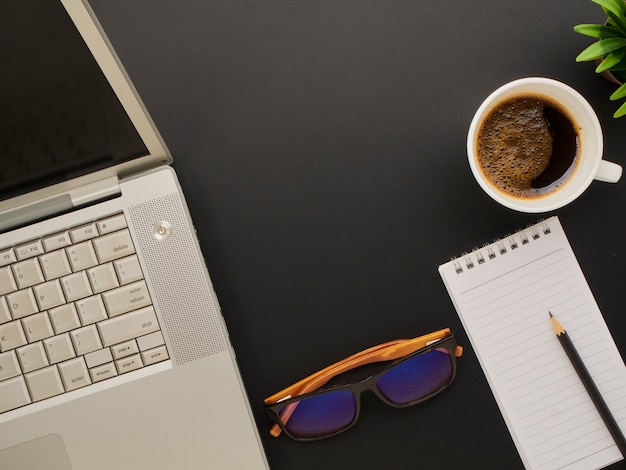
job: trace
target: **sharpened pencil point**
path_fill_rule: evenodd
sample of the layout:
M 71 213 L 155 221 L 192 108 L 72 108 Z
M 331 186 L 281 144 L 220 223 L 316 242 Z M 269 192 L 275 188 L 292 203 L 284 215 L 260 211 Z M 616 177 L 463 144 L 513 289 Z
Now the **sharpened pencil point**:
M 566 333 L 565 332 L 565 331 L 561 324 L 558 321 L 551 312 L 548 312 L 553 325 L 554 330 L 557 336 L 559 336 Z

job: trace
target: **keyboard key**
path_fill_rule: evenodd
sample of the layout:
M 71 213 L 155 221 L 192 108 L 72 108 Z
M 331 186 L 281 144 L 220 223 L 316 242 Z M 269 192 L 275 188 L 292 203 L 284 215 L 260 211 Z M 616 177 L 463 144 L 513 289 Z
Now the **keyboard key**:
M 33 287 L 35 297 L 41 311 L 53 308 L 65 303 L 65 299 L 60 284 L 58 280 L 53 280 Z
M 151 304 L 150 298 L 145 281 L 140 281 L 135 283 L 120 287 L 114 290 L 106 292 L 102 294 L 103 300 L 110 317 L 116 316 Z
M 108 318 L 106 312 L 102 299 L 100 295 L 96 295 L 74 302 L 81 321 L 82 325 L 89 325 Z
M 31 403 L 30 397 L 23 376 L 18 377 L 0 382 L 0 413 L 14 409 L 25 405 Z
M 12 318 L 6 299 L 3 295 L 1 298 L 0 296 L 0 324 L 10 321 Z
M 126 373 L 143 367 L 143 363 L 141 358 L 139 354 L 134 355 L 116 361 L 116 365 L 117 369 L 120 374 Z
M 51 364 L 55 364 L 72 358 L 76 356 L 69 337 L 69 333 L 65 333 L 60 335 L 45 339 L 43 342 Z
M 8 379 L 16 376 L 21 374 L 21 370 L 16 356 L 14 351 L 12 350 L 0 354 L 0 381 Z
M 6 266 L 10 264 L 17 262 L 17 258 L 13 249 L 10 249 L 6 250 L 0 251 L 0 266 Z
M 165 344 L 164 338 L 162 332 L 158 331 L 159 332 L 152 333 L 141 337 L 137 339 L 137 341 L 140 351 L 145 351 Z
M 4 352 L 24 345 L 27 343 L 25 335 L 20 321 L 18 320 L 0 325 L 0 352 Z
M 112 346 L 111 349 L 114 359 L 120 359 L 138 353 L 139 349 L 136 341 L 134 339 L 129 341 L 128 341 Z
M 96 223 L 97 227 L 101 235 L 107 234 L 127 227 L 127 223 L 123 214 L 119 214 L 97 222 Z
M 74 229 L 70 230 L 70 236 L 74 244 L 75 243 L 79 243 L 86 240 L 97 237 L 98 233 L 97 228 L 95 223 L 93 223 Z
M 74 304 L 70 303 L 71 304 L 66 304 L 56 308 L 49 310 L 49 314 L 51 322 L 57 335 L 74 329 L 80 327 L 80 323 L 76 309 Z
M 35 342 L 37 343 L 30 344 L 17 349 L 17 355 L 24 373 L 30 372 L 47 366 L 49 365 L 43 346 L 41 342 Z
M 16 247 L 15 248 L 16 255 L 18 260 L 22 260 L 29 259 L 44 253 L 43 245 L 40 240 L 38 240 Z
M 40 262 L 46 279 L 49 280 L 56 279 L 69 274 L 72 272 L 65 250 L 57 250 L 43 255 L 39 257 Z
M 81 328 L 71 331 L 70 333 L 77 355 L 83 355 L 101 349 L 102 347 L 101 341 L 95 325 L 91 325 L 86 327 Z
M 74 272 L 80 271 L 94 266 L 98 263 L 94 249 L 90 240 L 82 243 L 66 248 L 66 252 L 71 265 Z
M 22 321 L 23 327 L 29 342 L 32 343 L 49 337 L 55 335 L 47 312 L 42 312 L 23 318 Z
M 91 384 L 91 380 L 84 360 L 81 356 L 77 358 L 59 364 L 58 366 L 66 391 L 74 390 L 85 386 Z
M 88 277 L 91 283 L 92 289 L 94 293 L 98 293 L 119 287 L 119 283 L 114 269 L 112 263 L 109 263 L 97 266 L 87 271 Z
M 39 311 L 37 305 L 32 289 L 29 288 L 9 294 L 5 296 L 7 304 L 11 312 L 13 318 L 16 319 L 35 313 Z
M 101 322 L 97 325 L 103 342 L 103 346 L 109 346 L 159 330 L 157 318 L 153 307 L 148 307 L 113 318 Z
M 121 285 L 124 285 L 143 279 L 143 274 L 138 260 L 136 255 L 133 255 L 113 262 L 117 274 Z
M 118 375 L 116 367 L 112 362 L 107 364 L 101 365 L 90 369 L 90 373 L 93 383 L 98 382 Z
M 56 366 L 50 366 L 50 367 L 26 374 L 26 379 L 34 401 L 38 401 L 58 395 L 64 392 L 63 384 Z
M 32 258 L 12 265 L 13 273 L 18 286 L 21 289 L 43 282 L 45 280 L 37 258 Z
M 14 278 L 11 268 L 8 266 L 0 269 L 0 296 L 17 290 L 17 285 Z
M 135 253 L 135 251 L 128 228 L 99 237 L 93 241 L 95 250 L 101 263 L 103 264 Z
M 112 362 L 113 358 L 111 352 L 109 348 L 104 348 L 99 350 L 89 353 L 84 356 L 87 366 L 91 368 L 102 365 L 103 364 Z
M 149 350 L 142 352 L 141 355 L 144 365 L 146 366 L 169 359 L 169 355 L 165 346 L 159 346 L 159 347 Z
M 86 273 L 82 271 L 61 278 L 61 284 L 65 295 L 68 302 L 76 300 L 92 295 L 93 294 Z
M 70 245 L 71 244 L 71 240 L 68 232 L 67 231 L 48 237 L 44 238 L 42 241 L 46 252 L 50 252 Z

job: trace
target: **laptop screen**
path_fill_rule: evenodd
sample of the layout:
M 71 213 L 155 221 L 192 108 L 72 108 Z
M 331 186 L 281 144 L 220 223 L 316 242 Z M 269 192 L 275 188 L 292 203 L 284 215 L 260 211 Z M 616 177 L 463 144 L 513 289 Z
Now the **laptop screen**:
M 0 123 L 0 200 L 91 172 L 147 154 L 147 149 L 70 18 L 60 2 L 47 0 L 22 0 L 3 3 L 0 9 Z

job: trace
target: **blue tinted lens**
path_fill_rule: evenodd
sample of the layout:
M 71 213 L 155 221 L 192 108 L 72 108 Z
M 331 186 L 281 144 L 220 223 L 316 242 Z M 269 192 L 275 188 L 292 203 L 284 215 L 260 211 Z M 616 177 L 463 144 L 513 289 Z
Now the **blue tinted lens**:
M 285 406 L 280 412 L 280 418 L 289 432 L 297 437 L 313 437 L 325 435 L 338 431 L 352 423 L 355 418 L 356 410 L 356 399 L 352 392 L 345 390 L 339 390 L 319 394 Z
M 399 405 L 406 404 L 427 397 L 449 382 L 452 376 L 452 364 L 449 354 L 446 350 L 435 349 L 415 356 L 400 363 L 379 377 L 376 383 L 379 390 L 390 401 Z

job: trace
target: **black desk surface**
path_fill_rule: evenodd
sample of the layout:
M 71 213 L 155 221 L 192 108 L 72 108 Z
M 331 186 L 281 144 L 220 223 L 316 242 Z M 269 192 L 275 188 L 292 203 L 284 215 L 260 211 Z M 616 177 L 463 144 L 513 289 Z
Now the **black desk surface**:
M 548 216 L 520 214 L 499 206 L 481 191 L 471 175 L 464 146 L 470 120 L 482 100 L 499 85 L 518 77 L 537 75 L 559 79 L 579 90 L 596 109 L 604 129 L 606 158 L 626 165 L 626 118 L 612 119 L 616 105 L 607 99 L 615 87 L 594 74 L 592 64 L 578 64 L 573 59 L 591 40 L 572 32 L 574 24 L 603 21 L 605 15 L 589 0 L 555 0 L 436 2 L 413 1 L 371 2 L 348 0 L 320 1 L 91 0 L 98 16 L 173 155 L 230 333 L 272 469 L 407 468 L 521 468 L 521 461 L 436 268 L 440 264 L 463 252 Z M 448 325 L 465 348 L 455 383 L 436 399 L 406 410 L 394 410 L 366 396 L 359 423 L 342 436 L 307 445 L 269 437 L 263 398 L 330 363 L 362 349 L 392 339 L 417 336 Z M 557 213 L 622 354 L 626 353 L 626 294 L 623 271 L 626 261 L 626 180 L 615 185 L 595 182 L 580 199 Z

